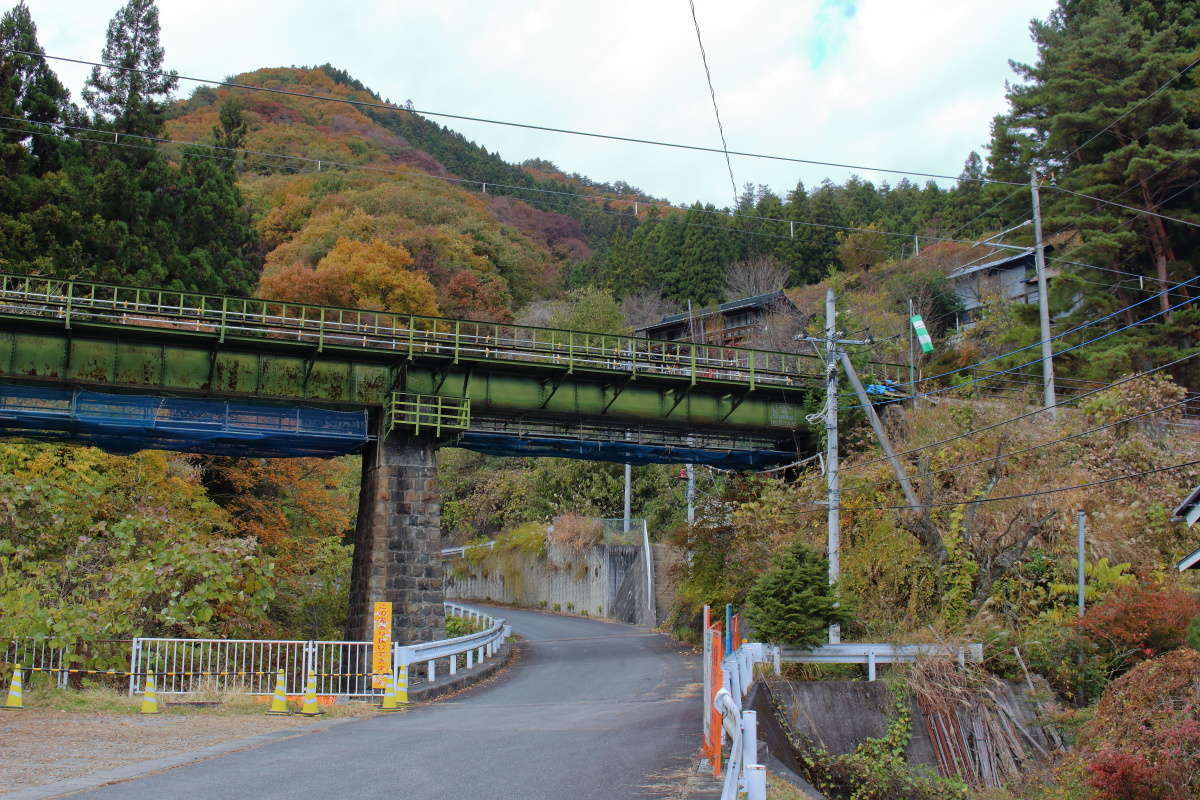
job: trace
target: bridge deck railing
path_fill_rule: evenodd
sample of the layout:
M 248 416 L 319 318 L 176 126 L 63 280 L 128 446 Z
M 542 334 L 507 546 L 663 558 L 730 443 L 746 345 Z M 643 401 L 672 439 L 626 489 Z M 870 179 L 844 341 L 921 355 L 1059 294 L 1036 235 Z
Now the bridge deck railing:
M 774 386 L 806 385 L 820 378 L 819 361 L 812 355 L 574 331 L 245 298 L 119 286 L 61 279 L 0 274 L 0 314 L 62 320 L 68 328 L 75 321 L 210 334 L 223 341 L 227 336 L 293 340 L 314 344 L 319 350 L 331 346 L 393 351 L 410 357 L 429 356 L 490 361 L 511 361 L 631 374 L 651 374 L 698 380 Z

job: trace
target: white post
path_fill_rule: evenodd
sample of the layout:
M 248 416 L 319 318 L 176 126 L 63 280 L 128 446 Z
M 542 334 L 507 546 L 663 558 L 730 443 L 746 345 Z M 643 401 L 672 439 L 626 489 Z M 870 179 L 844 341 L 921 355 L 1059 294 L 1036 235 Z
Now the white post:
M 743 758 L 743 764 L 751 764 L 758 763 L 757 738 L 757 725 L 756 712 L 752 710 L 746 710 L 742 712 Z
M 428 674 L 428 679 L 431 683 L 436 680 L 436 659 L 431 659 L 427 662 Z
M 1048 410 L 1052 421 L 1057 419 L 1056 408 L 1054 375 L 1052 357 L 1053 347 L 1050 337 L 1049 301 L 1046 276 L 1037 175 L 1035 169 L 1031 168 L 1030 177 L 1035 235 L 1035 260 L 1039 298 L 1039 312 L 1044 398 L 1044 405 Z
M 653 575 L 654 571 L 653 554 L 648 538 L 648 527 L 645 519 L 643 519 L 643 553 L 646 571 L 647 589 L 647 599 L 646 622 L 651 626 L 657 625 L 656 605 Z
M 631 479 L 632 469 L 631 464 L 627 463 L 624 466 L 624 494 L 623 517 L 623 532 L 628 533 L 631 526 Z
M 876 658 L 874 650 L 870 650 L 868 653 L 868 681 L 876 681 Z
M 687 487 L 686 491 L 687 507 L 687 523 L 690 528 L 694 523 L 695 473 L 693 464 L 690 463 L 686 465 Z
M 1085 612 L 1085 551 L 1086 529 L 1086 515 L 1084 510 L 1080 509 L 1077 513 L 1077 547 L 1078 557 L 1077 572 L 1078 612 L 1079 616 L 1083 616 Z
M 457 655 L 453 655 L 449 657 L 449 675 L 454 676 L 457 670 Z
M 744 767 L 746 784 L 747 800 L 767 800 L 767 794 L 766 771 L 764 766 L 756 763 L 746 763 Z

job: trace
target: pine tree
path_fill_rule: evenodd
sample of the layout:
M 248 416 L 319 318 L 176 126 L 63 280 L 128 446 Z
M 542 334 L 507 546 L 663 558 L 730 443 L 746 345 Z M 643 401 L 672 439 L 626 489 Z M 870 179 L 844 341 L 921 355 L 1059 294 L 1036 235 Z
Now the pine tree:
M 168 98 L 178 82 L 175 72 L 162 73 L 164 50 L 159 43 L 159 16 L 155 0 L 129 0 L 109 22 L 106 43 L 100 60 L 110 66 L 94 67 L 83 91 L 84 100 L 99 120 L 111 124 L 115 131 L 138 136 L 159 136 L 163 129 Z
M 1152 211 L 1198 220 L 1194 187 L 1200 175 L 1200 111 L 1195 103 L 1197 82 L 1193 71 L 1156 90 L 1194 61 L 1200 42 L 1200 11 L 1195 4 L 1165 1 L 1119 3 L 1114 0 L 1062 0 L 1046 22 L 1035 22 L 1031 28 L 1039 51 L 1036 65 L 1014 65 L 1027 83 L 1010 89 L 1011 112 L 1003 129 L 1006 136 L 1017 132 L 1042 172 L 1052 172 L 1063 187 Z M 1132 216 L 1130 212 L 1089 201 L 1046 194 L 1048 225 L 1076 227 L 1083 235 L 1084 246 L 1076 252 L 1080 260 L 1112 264 L 1128 262 L 1165 282 L 1189 278 L 1197 272 L 1181 255 L 1198 247 L 1194 231 L 1149 215 Z M 1165 293 L 1160 301 L 1164 311 L 1171 301 Z
M 776 565 L 761 576 L 747 594 L 745 615 L 757 639 L 774 644 L 802 647 L 812 647 L 823 643 L 826 629 L 832 624 L 847 625 L 852 619 L 850 611 L 844 604 L 839 604 L 838 595 L 827 585 L 828 562 L 803 543 L 797 542 L 781 557 Z

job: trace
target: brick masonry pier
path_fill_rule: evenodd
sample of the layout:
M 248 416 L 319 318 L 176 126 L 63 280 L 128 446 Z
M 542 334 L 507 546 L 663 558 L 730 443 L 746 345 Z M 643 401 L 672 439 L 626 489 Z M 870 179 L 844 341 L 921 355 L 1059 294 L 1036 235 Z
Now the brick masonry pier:
M 436 640 L 444 635 L 444 586 L 441 554 L 440 499 L 436 474 L 436 449 L 434 440 L 408 436 L 396 431 L 372 444 L 364 453 L 351 580 L 347 640 L 371 641 L 373 605 L 377 600 L 393 602 L 393 641 L 405 644 Z

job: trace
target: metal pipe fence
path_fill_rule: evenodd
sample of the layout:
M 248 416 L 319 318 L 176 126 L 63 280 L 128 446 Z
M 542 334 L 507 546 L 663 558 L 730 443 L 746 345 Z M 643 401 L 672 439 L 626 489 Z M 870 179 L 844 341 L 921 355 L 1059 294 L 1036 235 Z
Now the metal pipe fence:
M 108 683 L 133 695 L 144 691 L 147 676 L 154 675 L 156 692 L 166 695 L 217 693 L 272 695 L 279 671 L 283 671 L 287 693 L 300 694 L 309 675 L 316 677 L 317 694 L 351 698 L 374 697 L 383 694 L 383 688 L 373 686 L 373 642 L 347 641 L 217 639 L 137 637 L 131 640 L 80 641 L 72 646 L 55 646 L 50 639 L 20 638 L 0 639 L 0 664 L 20 664 L 24 671 L 50 674 L 59 688 L 68 688 L 72 675 Z M 446 614 L 466 619 L 482 629 L 465 636 L 412 645 L 393 645 L 391 653 L 392 675 L 398 679 L 403 668 L 410 687 L 434 680 L 441 670 L 453 676 L 462 668 L 470 669 L 495 656 L 512 629 L 502 620 L 460 604 L 446 602 Z

